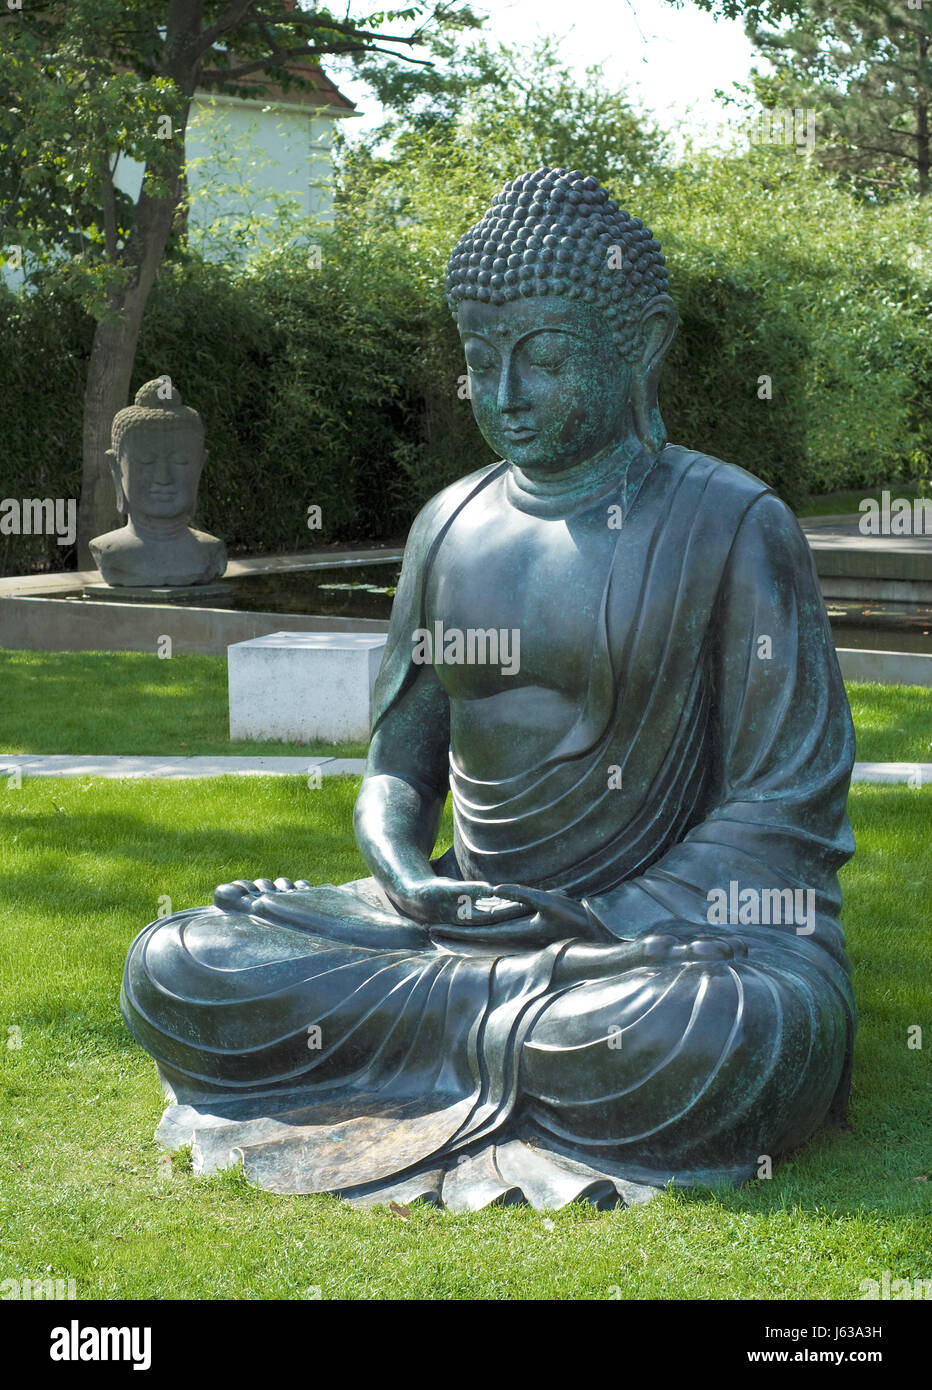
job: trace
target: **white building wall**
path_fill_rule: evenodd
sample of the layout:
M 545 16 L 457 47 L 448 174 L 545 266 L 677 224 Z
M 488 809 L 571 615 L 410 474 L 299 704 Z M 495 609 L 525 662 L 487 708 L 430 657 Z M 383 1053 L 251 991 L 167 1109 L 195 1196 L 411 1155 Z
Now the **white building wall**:
M 281 102 L 269 105 L 220 96 L 200 96 L 194 98 L 185 137 L 191 207 L 188 230 L 193 243 L 208 259 L 229 259 L 238 245 L 244 258 L 268 240 L 271 230 L 294 218 L 312 218 L 327 225 L 332 219 L 332 145 L 336 120 L 343 118 L 324 109 Z M 141 186 L 143 167 L 138 161 L 122 158 L 116 167 L 115 184 L 135 201 Z M 5 263 L 1 270 L 7 285 L 21 288 L 25 272 Z
M 250 246 L 266 241 L 272 231 L 290 218 L 312 218 L 326 223 L 332 220 L 332 170 L 331 153 L 335 118 L 307 107 L 279 104 L 266 106 L 220 98 L 197 100 L 187 131 L 188 178 L 191 207 L 188 231 L 207 256 L 223 254 L 222 247 L 241 238 L 246 255 Z

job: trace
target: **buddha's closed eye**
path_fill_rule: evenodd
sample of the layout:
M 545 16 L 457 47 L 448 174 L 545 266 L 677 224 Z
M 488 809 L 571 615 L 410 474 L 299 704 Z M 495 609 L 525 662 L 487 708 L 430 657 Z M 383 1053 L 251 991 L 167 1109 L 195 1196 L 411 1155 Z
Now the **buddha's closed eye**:
M 532 368 L 557 373 L 566 365 L 566 355 L 543 352 L 539 352 L 529 355 L 528 363 Z

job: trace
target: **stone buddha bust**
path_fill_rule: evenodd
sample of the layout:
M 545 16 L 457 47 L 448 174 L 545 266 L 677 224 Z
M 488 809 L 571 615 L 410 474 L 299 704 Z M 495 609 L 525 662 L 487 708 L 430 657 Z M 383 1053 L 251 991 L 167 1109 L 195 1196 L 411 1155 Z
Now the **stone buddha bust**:
M 277 1192 L 334 1192 L 358 1202 L 428 1198 L 462 1210 L 522 1197 L 538 1207 L 642 1200 L 666 1184 L 740 1183 L 845 1111 L 856 1016 L 839 917 L 838 869 L 854 850 L 845 805 L 854 752 L 853 726 L 811 557 L 795 517 L 764 483 L 739 467 L 667 442 L 656 391 L 677 318 L 662 254 L 649 231 L 582 172 L 542 169 L 515 178 L 453 250 L 445 288 L 464 346 L 477 425 L 500 457 L 436 495 L 412 523 L 378 682 L 368 763 L 355 811 L 356 841 L 372 876 L 337 886 L 290 878 L 243 880 L 217 888 L 213 906 L 182 911 L 145 927 L 128 954 L 121 1000 L 126 1023 L 157 1062 L 170 1100 L 158 1134 L 167 1146 L 193 1142 L 205 1171 L 241 1157 L 251 1178 Z M 452 799 L 453 847 L 432 858 L 446 796 Z
M 196 505 L 198 485 L 206 457 L 203 421 L 197 411 L 184 405 L 180 393 L 167 376 L 148 382 L 137 391 L 134 404 L 116 413 L 112 427 L 112 447 L 107 453 L 116 492 L 118 511 L 128 517 L 125 526 L 92 539 L 89 549 L 105 581 L 112 586 L 173 587 L 205 584 L 224 574 L 227 562 L 226 549 L 222 540 L 188 526 Z

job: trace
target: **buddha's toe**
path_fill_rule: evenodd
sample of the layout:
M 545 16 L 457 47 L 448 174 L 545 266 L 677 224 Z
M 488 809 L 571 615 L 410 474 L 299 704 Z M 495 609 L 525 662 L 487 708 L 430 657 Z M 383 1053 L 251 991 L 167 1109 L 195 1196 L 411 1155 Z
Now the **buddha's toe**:
M 215 890 L 213 900 L 215 906 L 228 911 L 252 912 L 255 901 L 262 896 L 268 894 L 312 889 L 313 885 L 309 881 L 301 880 L 293 881 L 283 876 L 273 880 L 266 878 L 258 878 L 254 880 L 236 880 L 231 883 L 219 885 Z
M 678 944 L 677 938 L 666 933 L 653 933 L 642 938 L 640 942 L 641 951 L 648 960 L 668 960 Z
M 213 896 L 213 902 L 215 906 L 228 911 L 237 911 L 248 912 L 253 902 L 264 890 L 258 887 L 256 882 L 237 880 L 230 883 L 219 885 L 215 890 Z

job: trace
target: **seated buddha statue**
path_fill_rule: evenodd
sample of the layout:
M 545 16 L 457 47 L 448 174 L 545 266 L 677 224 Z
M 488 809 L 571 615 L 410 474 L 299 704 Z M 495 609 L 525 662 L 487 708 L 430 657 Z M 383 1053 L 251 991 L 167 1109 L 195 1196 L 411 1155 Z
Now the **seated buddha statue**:
M 792 513 L 767 485 L 742 468 L 665 441 L 657 383 L 677 323 L 663 256 L 647 228 L 582 173 L 543 168 L 511 181 L 452 251 L 445 291 L 463 341 L 475 421 L 499 459 L 444 489 L 421 510 L 410 531 L 374 701 L 370 754 L 355 811 L 356 840 L 371 876 L 338 886 L 278 877 L 220 885 L 212 903 L 150 924 L 130 947 L 121 1000 L 126 1023 L 157 1062 L 170 1103 L 157 1133 L 166 1146 L 192 1143 L 203 1172 L 241 1160 L 250 1179 L 275 1192 L 330 1192 L 356 1203 L 423 1198 L 465 1210 L 504 1200 L 554 1208 L 583 1197 L 598 1205 L 645 1200 L 663 1185 L 739 1184 L 846 1112 L 855 1019 L 836 872 L 854 851 L 845 806 L 854 753 L 853 725 L 810 552 Z M 452 798 L 453 846 L 434 854 L 446 797 Z
M 196 504 L 199 481 L 206 460 L 204 424 L 198 411 L 184 405 L 179 390 L 166 375 L 146 383 L 136 392 L 134 404 L 116 413 L 111 430 L 112 448 L 106 451 L 116 492 L 117 510 L 127 518 L 125 525 L 91 540 L 89 548 L 106 584 L 116 587 L 180 587 L 205 584 L 224 574 L 228 562 L 223 540 L 189 526 Z

